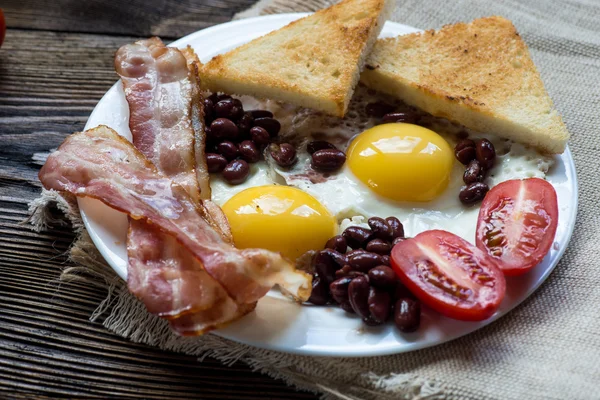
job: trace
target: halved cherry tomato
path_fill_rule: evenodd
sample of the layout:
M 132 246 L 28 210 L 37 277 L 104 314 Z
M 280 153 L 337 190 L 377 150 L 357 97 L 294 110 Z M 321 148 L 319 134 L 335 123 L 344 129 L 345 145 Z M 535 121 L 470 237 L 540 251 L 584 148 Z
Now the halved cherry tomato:
M 504 276 L 493 260 L 484 252 L 458 236 L 442 230 L 430 230 L 419 234 L 413 238 L 398 243 L 391 251 L 391 264 L 404 285 L 422 302 L 445 316 L 456 319 L 470 321 L 477 321 L 486 319 L 493 315 L 504 298 L 506 285 Z
M 523 274 L 539 264 L 552 246 L 558 223 L 558 207 L 556 193 L 552 185 L 543 179 L 535 178 L 521 180 L 512 180 L 503 182 L 491 189 L 487 194 L 482 203 L 479 214 L 476 235 L 476 245 L 491 256 L 506 275 L 513 276 Z
M 0 9 L 0 48 L 2 44 L 5 36 L 6 29 L 6 25 L 4 15 L 2 9 Z

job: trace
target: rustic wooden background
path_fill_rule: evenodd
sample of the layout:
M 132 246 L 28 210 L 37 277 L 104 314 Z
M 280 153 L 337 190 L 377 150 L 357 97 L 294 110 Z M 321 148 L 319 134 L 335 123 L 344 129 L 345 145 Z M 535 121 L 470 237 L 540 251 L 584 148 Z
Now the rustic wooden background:
M 314 395 L 295 391 L 282 383 L 261 375 L 240 364 L 227 368 L 211 358 L 200 363 L 193 357 L 170 353 L 131 343 L 106 331 L 99 322 L 91 323 L 88 318 L 105 294 L 102 290 L 81 284 L 63 284 L 60 292 L 56 291 L 59 273 L 66 263 L 65 252 L 74 237 L 67 226 L 36 235 L 20 222 L 27 216 L 27 203 L 38 195 L 40 188 L 36 175 L 40 165 L 32 159 L 34 154 L 56 147 L 66 135 L 82 129 L 88 116 L 105 91 L 118 79 L 112 67 L 114 52 L 123 44 L 151 35 L 160 35 L 163 39 L 172 40 L 205 27 L 230 20 L 233 14 L 252 5 L 254 0 L 0 0 L 8 25 L 7 37 L 0 51 L 0 398 L 61 398 L 112 397 L 117 398 L 288 399 L 314 399 Z

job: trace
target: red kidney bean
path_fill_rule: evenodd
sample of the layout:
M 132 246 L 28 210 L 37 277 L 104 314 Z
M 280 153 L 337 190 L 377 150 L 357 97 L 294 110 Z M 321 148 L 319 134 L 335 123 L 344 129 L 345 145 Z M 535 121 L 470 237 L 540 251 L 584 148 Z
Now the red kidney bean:
M 399 237 L 395 238 L 392 242 L 392 247 L 401 242 L 407 239 L 408 238 L 402 237 Z
M 381 102 L 375 102 L 373 103 L 368 103 L 366 106 L 365 111 L 369 117 L 381 118 L 385 115 L 392 112 L 394 110 L 394 106 Z
M 484 169 L 487 170 L 491 169 L 493 167 L 496 155 L 494 146 L 488 139 L 482 139 L 477 142 L 476 147 L 476 157 L 479 162 Z
M 389 254 L 391 250 L 391 246 L 388 242 L 378 238 L 377 238 L 368 242 L 365 248 L 366 251 L 383 255 Z
M 234 143 L 230 141 L 224 141 L 216 145 L 216 149 L 218 153 L 223 155 L 228 161 L 230 161 L 234 159 L 238 156 L 239 152 L 238 146 Z
M 479 182 L 483 181 L 484 177 L 484 171 L 480 164 L 477 160 L 472 160 L 467 166 L 463 175 L 463 180 L 467 185 L 475 182 Z
M 243 108 L 241 103 L 238 99 L 228 98 L 219 101 L 214 105 L 215 115 L 219 118 L 226 118 L 232 120 L 237 120 L 243 116 Z
M 307 144 L 307 152 L 311 155 L 317 151 L 325 149 L 332 149 L 337 150 L 337 147 L 331 143 L 328 142 L 323 140 L 314 140 L 316 141 L 312 141 Z
M 325 305 L 329 300 L 329 285 L 324 282 L 319 275 L 314 275 L 312 282 L 312 291 L 308 301 L 316 305 Z
M 246 161 L 237 159 L 230 162 L 224 169 L 222 173 L 223 178 L 230 184 L 235 185 L 242 183 L 246 180 L 249 174 L 250 170 L 248 163 Z
M 367 251 L 359 248 L 359 249 L 352 250 L 346 253 L 346 258 L 350 257 L 356 254 L 362 253 L 366 253 Z
M 346 253 L 347 249 L 347 243 L 345 238 L 341 235 L 338 235 L 333 237 L 328 240 L 325 246 L 325 248 L 332 249 L 342 254 Z
M 401 298 L 395 303 L 394 320 L 395 324 L 398 329 L 403 332 L 414 332 L 419 328 L 420 322 L 420 316 L 421 312 L 420 303 L 416 300 L 408 298 Z
M 394 288 L 392 288 L 391 292 L 393 299 L 397 300 L 403 298 L 408 298 L 416 300 L 416 298 L 408 289 L 404 284 L 403 284 L 398 279 Z
M 218 94 L 216 97 L 216 101 L 214 101 L 215 105 L 218 101 L 229 99 L 233 99 L 231 98 L 233 97 L 227 94 Z
M 378 217 L 372 217 L 368 219 L 368 224 L 371 228 L 372 234 L 375 237 L 385 241 L 393 239 L 393 230 L 391 226 L 382 218 Z
M 214 105 L 211 99 L 206 97 L 203 101 L 204 109 L 204 115 L 205 123 L 208 124 L 214 119 L 215 115 L 214 109 Z
M 339 304 L 340 308 L 349 313 L 350 313 L 354 314 L 355 312 L 351 305 L 349 301 L 342 303 Z
M 239 152 L 242 158 L 248 162 L 253 163 L 257 162 L 260 158 L 260 153 L 257 148 L 254 142 L 248 140 L 244 140 L 239 145 Z
M 368 301 L 370 287 L 367 276 L 359 276 L 354 278 L 353 278 L 349 285 L 348 289 L 349 301 L 353 309 L 357 314 L 363 318 L 368 318 L 370 315 Z
M 285 143 L 280 144 L 272 143 L 269 147 L 269 151 L 271 156 L 279 166 L 285 167 L 289 167 L 296 163 L 297 160 L 296 155 L 296 149 L 291 144 Z
M 377 266 L 382 265 L 382 260 L 380 255 L 375 253 L 363 252 L 365 253 L 358 253 L 348 256 L 348 264 L 355 270 L 366 273 L 371 269 Z
M 389 113 L 384 115 L 382 119 L 382 124 L 389 123 L 406 123 L 415 124 L 419 118 L 414 113 L 398 112 L 393 113 Z
M 387 224 L 392 228 L 392 239 L 394 239 L 398 237 L 404 237 L 404 229 L 402 223 L 395 217 L 389 217 L 384 220 L 388 223 Z
M 355 226 L 351 226 L 346 228 L 342 234 L 342 235 L 346 240 L 349 246 L 354 249 L 362 248 L 368 241 L 371 237 L 371 231 L 366 228 Z
M 206 98 L 210 99 L 213 104 L 215 104 L 219 101 L 218 98 L 218 93 L 213 93 Z
M 388 255 L 382 255 L 382 264 L 386 266 L 389 266 L 391 262 L 390 256 Z
M 346 303 L 349 301 L 348 293 L 348 289 L 349 285 L 353 278 L 346 276 L 347 277 L 342 277 L 335 280 L 331 283 L 329 287 L 332 298 L 339 304 Z
M 250 110 L 249 112 L 255 119 L 260 118 L 273 118 L 273 113 L 267 110 Z
M 247 112 L 243 114 L 243 115 L 239 120 L 237 124 L 239 132 L 241 136 L 246 136 L 246 138 L 250 130 L 253 126 L 254 119 L 250 113 Z
M 394 289 L 398 280 L 397 276 L 391 268 L 387 266 L 378 266 L 370 270 L 368 273 L 370 283 L 374 286 L 383 289 Z
M 333 149 L 321 149 L 323 150 L 318 150 L 312 154 L 311 163 L 311 167 L 315 170 L 321 172 L 328 172 L 337 170 L 342 167 L 346 160 L 346 155 L 341 150 Z
M 206 153 L 206 159 L 208 172 L 212 173 L 216 173 L 220 172 L 224 169 L 228 162 L 224 156 L 220 154 L 210 153 Z
M 341 278 L 349 275 L 350 272 L 353 271 L 351 267 L 348 265 L 344 265 L 342 268 L 337 271 L 336 272 L 336 278 Z
M 275 119 L 267 117 L 259 118 L 255 117 L 254 124 L 256 126 L 262 127 L 268 132 L 271 137 L 275 137 L 280 132 L 281 126 L 279 122 Z
M 269 144 L 271 139 L 269 134 L 265 129 L 261 127 L 255 126 L 250 129 L 250 133 L 251 137 L 254 142 L 258 147 L 263 146 Z
M 340 268 L 333 260 L 330 255 L 324 252 L 318 252 L 315 256 L 313 260 L 313 264 L 315 272 L 325 281 L 325 283 L 329 284 L 335 280 L 335 274 L 336 270 Z
M 390 313 L 391 299 L 390 295 L 387 292 L 374 287 L 371 287 L 369 292 L 368 303 L 370 314 L 371 316 L 376 322 L 383 323 L 388 319 Z
M 365 325 L 370 326 L 378 326 L 382 324 L 374 319 L 372 316 L 368 316 L 370 317 L 364 318 L 363 317 L 362 321 Z
M 238 128 L 235 123 L 228 119 L 224 118 L 217 118 L 211 123 L 210 128 L 211 135 L 216 138 L 221 139 L 233 139 L 237 137 L 239 132 Z
M 475 182 L 465 186 L 463 186 L 459 194 L 459 198 L 462 203 L 466 205 L 471 205 L 483 200 L 483 199 L 489 190 L 489 187 L 485 183 L 479 182 Z
M 336 251 L 331 249 L 325 249 L 320 251 L 317 253 L 326 255 L 332 259 L 339 267 L 343 267 L 343 266 L 348 264 L 347 256 Z
M 464 139 L 457 143 L 455 147 L 455 156 L 458 161 L 465 165 L 466 165 L 472 160 L 476 158 L 475 141 L 468 139 Z

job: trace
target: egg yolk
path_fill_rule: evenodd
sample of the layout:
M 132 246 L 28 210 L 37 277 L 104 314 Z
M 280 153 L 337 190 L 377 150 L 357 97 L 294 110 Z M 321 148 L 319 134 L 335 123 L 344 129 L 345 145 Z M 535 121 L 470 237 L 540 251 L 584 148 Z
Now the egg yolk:
M 378 125 L 363 132 L 353 140 L 347 152 L 347 165 L 355 176 L 377 194 L 396 201 L 407 201 L 424 202 L 431 201 L 442 193 L 448 185 L 454 160 L 451 147 L 440 135 L 428 129 L 413 124 L 397 123 Z
M 229 221 L 235 245 L 239 248 L 262 248 L 281 253 L 286 257 L 293 260 L 310 250 L 322 249 L 329 238 L 335 235 L 337 228 L 337 222 L 331 213 L 318 201 L 313 197 L 301 190 L 291 187 L 276 185 L 269 185 L 249 188 L 240 192 L 227 201 L 222 208 Z

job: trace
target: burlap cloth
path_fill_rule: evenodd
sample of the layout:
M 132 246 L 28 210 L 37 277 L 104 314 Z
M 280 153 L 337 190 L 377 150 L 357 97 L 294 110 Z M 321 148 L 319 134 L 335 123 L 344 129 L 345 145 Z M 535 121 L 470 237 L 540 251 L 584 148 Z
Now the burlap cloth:
M 119 335 L 160 348 L 202 356 L 210 355 L 228 363 L 240 360 L 258 370 L 300 388 L 322 393 L 327 399 L 583 399 L 600 398 L 600 266 L 597 260 L 600 237 L 599 195 L 600 189 L 600 2 L 596 0 L 544 1 L 519 2 L 515 0 L 475 1 L 400 0 L 392 20 L 421 28 L 437 28 L 445 24 L 491 15 L 501 15 L 512 20 L 528 44 L 550 92 L 572 135 L 570 145 L 575 159 L 580 186 L 580 206 L 574 236 L 561 262 L 544 285 L 519 307 L 488 327 L 450 343 L 419 351 L 391 356 L 354 359 L 299 356 L 257 349 L 209 335 L 199 338 L 179 338 L 170 333 L 165 322 L 147 313 L 142 305 L 134 299 L 95 249 L 83 227 L 75 204 L 48 192 L 31 204 L 32 221 L 39 230 L 53 223 L 47 204 L 57 202 L 80 234 L 71 251 L 71 257 L 77 266 L 64 270 L 63 279 L 90 279 L 90 274 L 96 277 L 95 282 L 109 288 L 109 296 L 92 317 L 105 313 L 104 326 Z M 329 5 L 327 0 L 262 0 L 256 7 L 237 16 L 246 17 L 265 13 L 310 11 Z

